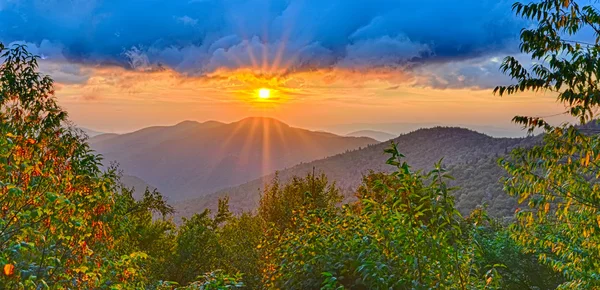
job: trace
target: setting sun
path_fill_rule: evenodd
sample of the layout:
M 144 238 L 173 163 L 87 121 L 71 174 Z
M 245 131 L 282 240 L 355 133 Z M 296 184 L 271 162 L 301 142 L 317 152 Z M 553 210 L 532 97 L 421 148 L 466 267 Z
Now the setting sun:
M 258 94 L 259 98 L 263 99 L 267 99 L 270 98 L 271 93 L 270 89 L 265 88 L 261 88 L 260 90 L 259 88 Z

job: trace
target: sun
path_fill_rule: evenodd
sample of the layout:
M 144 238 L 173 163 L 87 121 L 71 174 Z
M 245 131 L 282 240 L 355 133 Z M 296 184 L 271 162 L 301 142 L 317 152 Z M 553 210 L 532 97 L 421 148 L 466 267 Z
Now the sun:
M 262 88 L 258 90 L 258 97 L 262 99 L 269 99 L 271 94 L 271 90 L 266 88 Z

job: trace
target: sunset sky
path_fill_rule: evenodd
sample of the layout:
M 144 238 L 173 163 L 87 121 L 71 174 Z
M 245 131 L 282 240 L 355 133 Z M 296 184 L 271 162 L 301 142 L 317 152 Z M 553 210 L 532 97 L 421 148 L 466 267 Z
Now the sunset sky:
M 514 115 L 552 115 L 565 111 L 552 94 L 525 94 L 501 98 L 492 94 L 492 87 L 511 81 L 499 71 L 499 64 L 506 55 L 513 55 L 529 64 L 528 57 L 518 52 L 518 32 L 531 24 L 514 17 L 510 7 L 513 1 L 483 0 L 426 0 L 422 1 L 378 0 L 184 0 L 157 1 L 45 0 L 0 0 L 0 41 L 6 44 L 27 44 L 31 52 L 42 56 L 41 70 L 55 78 L 57 99 L 77 125 L 105 132 L 125 132 L 152 125 L 172 124 L 185 120 L 216 120 L 228 122 L 251 116 L 274 117 L 295 126 L 324 130 L 338 124 L 371 123 L 432 123 L 469 126 L 491 126 L 519 130 L 509 122 Z M 270 89 L 270 98 L 259 98 L 257 91 L 262 88 Z M 559 122 L 565 117 L 560 116 L 548 120 Z

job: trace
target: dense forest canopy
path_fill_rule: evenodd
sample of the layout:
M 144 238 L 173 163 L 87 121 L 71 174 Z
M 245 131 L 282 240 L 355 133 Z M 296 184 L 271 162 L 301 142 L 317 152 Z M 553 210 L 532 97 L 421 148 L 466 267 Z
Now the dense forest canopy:
M 532 147 L 515 149 L 510 155 L 500 158 L 499 165 L 505 170 L 504 193 L 516 198 L 520 204 L 511 222 L 495 220 L 481 206 L 466 214 L 458 212 L 455 193 L 457 189 L 442 160 L 436 160 L 428 171 L 414 169 L 393 142 L 385 149 L 387 170 L 366 175 L 358 183 L 354 201 L 342 204 L 341 189 L 324 174 L 309 173 L 282 183 L 276 176 L 261 193 L 258 211 L 234 214 L 229 210 L 229 198 L 220 199 L 216 211 L 205 210 L 186 219 L 177 227 L 169 217 L 174 211 L 158 191 L 146 190 L 140 198 L 134 199 L 132 190 L 121 185 L 117 168 L 101 169 L 102 158 L 89 149 L 85 136 L 69 125 L 66 112 L 56 104 L 52 79 L 38 73 L 37 57 L 29 54 L 24 46 L 5 47 L 0 44 L 2 63 L 0 69 L 0 289 L 432 289 L 596 289 L 600 287 L 600 140 L 596 131 L 568 123 L 555 128 L 539 117 L 515 117 L 515 121 L 531 129 L 542 127 L 545 131 L 543 141 Z M 513 6 L 516 14 L 536 23 L 521 32 L 521 50 L 536 60 L 532 68 L 525 68 L 513 57 L 506 58 L 501 68 L 515 80 L 517 84 L 496 88 L 499 95 L 530 91 L 553 91 L 582 124 L 593 120 L 600 101 L 598 88 L 600 24 L 600 15 L 594 5 L 582 6 L 570 0 L 546 0 Z M 596 43 L 581 43 L 568 39 L 583 29 L 591 29 L 597 37 Z

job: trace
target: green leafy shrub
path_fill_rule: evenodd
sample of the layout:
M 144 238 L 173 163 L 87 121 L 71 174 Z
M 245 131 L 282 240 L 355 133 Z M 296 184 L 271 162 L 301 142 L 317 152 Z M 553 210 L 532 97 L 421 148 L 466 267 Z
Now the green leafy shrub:
M 548 91 L 557 95 L 557 99 L 568 108 L 565 113 L 578 119 L 581 126 L 577 127 L 567 124 L 557 127 L 552 126 L 541 117 L 516 116 L 514 121 L 528 127 L 531 133 L 535 128 L 543 128 L 545 132 L 543 144 L 527 150 L 521 149 L 515 150 L 509 158 L 503 158 L 500 163 L 510 175 L 505 181 L 505 191 L 527 205 L 516 213 L 517 220 L 511 229 L 513 239 L 527 251 L 537 256 L 540 261 L 564 276 L 566 280 L 560 287 L 573 289 L 600 288 L 600 219 L 600 190 L 598 184 L 599 137 L 586 123 L 595 118 L 600 101 L 600 87 L 598 83 L 600 46 L 600 14 L 597 7 L 591 3 L 580 4 L 569 0 L 546 0 L 526 3 L 516 3 L 512 6 L 518 15 L 532 22 L 531 26 L 521 32 L 521 51 L 531 56 L 534 65 L 527 69 L 515 57 L 507 57 L 500 68 L 515 80 L 516 84 L 498 87 L 494 90 L 501 95 L 527 91 Z M 578 36 L 589 31 L 595 36 L 595 41 L 591 43 L 577 41 Z
M 72 288 L 126 287 L 135 284 L 138 276 L 137 263 L 147 257 L 142 253 L 121 253 L 115 250 L 116 246 L 111 226 L 116 217 L 114 210 L 116 179 L 114 171 L 102 172 L 100 168 L 100 158 L 92 153 L 82 136 L 74 130 L 63 126 L 67 121 L 65 112 L 57 105 L 53 95 L 53 82 L 49 77 L 40 75 L 37 71 L 37 58 L 26 51 L 23 45 L 6 50 L 0 43 L 0 53 L 3 59 L 0 70 L 0 263 L 5 271 L 0 277 L 0 288 L 9 289 L 50 287 L 55 289 Z
M 362 187 L 362 198 L 355 207 L 345 206 L 340 210 L 333 208 L 307 209 L 299 208 L 294 211 L 293 226 L 271 238 L 265 239 L 261 246 L 266 248 L 265 282 L 267 286 L 280 289 L 316 289 L 322 287 L 329 289 L 342 288 L 359 289 L 468 288 L 495 288 L 498 284 L 493 267 L 480 274 L 476 261 L 478 254 L 470 232 L 463 232 L 462 226 L 465 221 L 454 208 L 454 202 L 444 181 L 448 177 L 439 163 L 431 173 L 412 172 L 408 164 L 402 162 L 394 144 L 387 152 L 392 155 L 387 163 L 397 168 L 391 175 L 377 174 L 376 179 Z
M 163 282 L 159 283 L 158 289 L 191 290 L 217 290 L 238 289 L 244 287 L 244 283 L 242 281 L 242 274 L 237 274 L 232 276 L 225 274 L 222 270 L 218 270 L 202 275 L 199 279 L 201 280 L 193 282 L 186 286 L 178 287 L 178 284 L 174 282 Z

